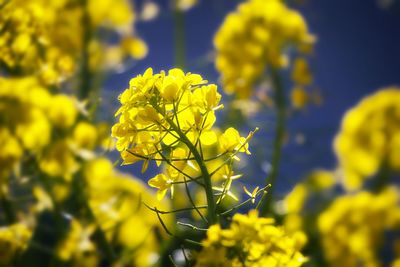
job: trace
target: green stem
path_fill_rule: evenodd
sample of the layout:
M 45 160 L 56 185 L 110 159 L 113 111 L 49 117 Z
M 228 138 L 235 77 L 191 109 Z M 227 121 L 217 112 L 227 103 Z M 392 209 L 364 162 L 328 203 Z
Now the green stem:
M 82 49 L 81 58 L 80 81 L 80 85 L 78 95 L 81 100 L 87 99 L 89 97 L 92 83 L 91 78 L 90 64 L 89 60 L 90 58 L 90 54 L 89 47 L 92 34 L 91 27 L 90 16 L 87 7 L 87 0 L 82 0 L 83 11 L 82 18 L 82 22 L 81 20 L 83 30 L 82 33 Z
M 208 210 L 207 208 L 208 214 L 208 220 L 211 225 L 217 223 L 216 211 L 216 207 L 212 188 L 211 177 L 205 164 L 200 154 L 194 145 L 190 141 L 184 133 L 174 124 L 170 126 L 176 131 L 183 142 L 187 146 L 194 156 L 195 160 L 198 164 L 202 174 L 206 194 L 207 202 Z
M 6 193 L 5 193 L 3 188 L 0 188 L 0 203 L 4 213 L 6 221 L 8 224 L 12 224 L 12 223 L 16 222 L 16 216 L 14 211 L 12 202 L 11 202 Z
M 175 63 L 176 67 L 178 67 L 184 69 L 185 65 L 185 51 L 186 53 L 185 44 L 185 30 L 184 17 L 184 13 L 177 8 L 175 3 L 174 12 L 173 10 L 174 32 L 174 45 Z
M 279 172 L 281 157 L 285 131 L 286 111 L 286 102 L 285 98 L 283 82 L 279 74 L 278 70 L 271 68 L 271 76 L 273 88 L 275 89 L 274 94 L 274 100 L 276 111 L 276 117 L 275 136 L 273 146 L 273 152 L 271 162 L 271 171 L 266 179 L 265 183 L 272 185 L 269 192 L 269 197 L 265 197 L 263 202 L 260 206 L 260 214 L 265 217 L 269 212 L 273 212 L 272 206 L 272 202 L 274 195 L 275 182 L 276 182 Z
M 154 104 L 153 107 L 161 114 L 162 114 L 172 129 L 172 130 L 176 132 L 181 140 L 188 148 L 194 156 L 195 160 L 199 166 L 202 176 L 204 182 L 204 186 L 206 194 L 207 202 L 208 220 L 210 225 L 217 223 L 216 209 L 216 205 L 214 199 L 213 191 L 212 187 L 211 176 L 199 152 L 195 146 L 172 120 L 165 115 L 161 108 Z
M 74 188 L 74 192 L 76 196 L 77 206 L 82 208 L 82 215 L 97 226 L 96 230 L 94 233 L 94 237 L 95 241 L 99 246 L 99 247 L 105 255 L 106 259 L 112 264 L 117 259 L 112 247 L 109 243 L 104 232 L 98 222 L 88 202 L 88 196 L 86 191 L 87 185 L 85 180 L 79 175 L 75 175 L 73 183 Z

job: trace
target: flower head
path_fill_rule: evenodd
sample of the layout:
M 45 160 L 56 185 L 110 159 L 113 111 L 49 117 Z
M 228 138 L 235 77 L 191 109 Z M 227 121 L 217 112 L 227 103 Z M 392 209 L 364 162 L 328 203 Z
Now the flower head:
M 229 14 L 216 34 L 214 40 L 214 45 L 216 49 L 216 68 L 220 73 L 223 87 L 227 93 L 236 93 L 240 97 L 247 97 L 251 96 L 254 85 L 268 67 L 280 68 L 287 67 L 289 60 L 286 51 L 288 46 L 295 49 L 299 54 L 304 54 L 313 45 L 315 38 L 308 31 L 306 23 L 303 17 L 296 11 L 287 7 L 283 0 L 248 0 L 238 6 L 237 10 Z M 295 82 L 300 82 L 304 84 L 309 83 L 311 79 L 308 70 L 306 62 L 302 59 L 296 61 L 294 74 Z

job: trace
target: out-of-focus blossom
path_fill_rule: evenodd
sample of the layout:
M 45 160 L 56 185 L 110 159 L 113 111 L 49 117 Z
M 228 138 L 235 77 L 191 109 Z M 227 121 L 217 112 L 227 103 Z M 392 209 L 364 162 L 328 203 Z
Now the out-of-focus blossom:
M 341 167 L 344 173 L 344 185 L 349 189 L 356 189 L 362 186 L 364 180 L 378 173 L 383 167 L 395 171 L 400 171 L 400 108 L 400 89 L 396 88 L 387 88 L 365 98 L 358 104 L 347 112 L 342 122 L 341 129 L 335 138 L 334 147 Z
M 151 0 L 149 1 L 145 1 L 143 4 L 143 6 L 140 15 L 140 19 L 144 21 L 149 21 L 154 19 L 159 15 L 160 9 L 159 5 L 155 2 Z
M 289 47 L 295 50 L 300 54 L 305 54 L 309 53 L 316 38 L 309 33 L 306 22 L 300 13 L 287 7 L 283 1 L 277 0 L 248 0 L 238 6 L 237 10 L 229 14 L 216 34 L 214 40 L 214 45 L 216 49 L 216 68 L 220 73 L 224 90 L 228 93 L 236 93 L 241 97 L 248 97 L 252 95 L 254 85 L 269 67 L 278 68 L 284 68 L 288 66 L 290 61 L 286 52 Z M 305 60 L 302 58 L 295 61 L 293 76 L 295 83 L 307 84 L 311 82 L 312 78 Z
M 32 234 L 30 229 L 26 225 L 22 223 L 18 223 L 7 226 L 0 227 L 0 265 L 5 266 L 11 266 L 13 258 L 19 253 L 20 253 L 27 248 L 28 242 Z
M 186 11 L 194 7 L 198 2 L 198 0 L 173 0 L 175 8 L 181 11 Z
M 133 251 L 128 261 L 135 266 L 149 266 L 154 263 L 154 259 L 159 257 L 160 241 L 157 233 L 162 233 L 162 228 L 155 214 L 142 204 L 144 203 L 151 207 L 156 207 L 160 210 L 168 210 L 168 202 L 164 201 L 160 203 L 148 190 L 142 182 L 135 178 L 127 175 L 122 174 L 114 170 L 111 162 L 104 158 L 99 158 L 85 164 L 84 169 L 84 178 L 87 182 L 89 203 L 100 226 L 106 234 L 107 238 L 127 250 Z M 172 216 L 163 216 L 164 222 L 167 226 L 171 225 Z
M 303 235 L 306 240 L 308 238 L 305 236 L 306 228 L 305 222 L 311 214 L 315 213 L 315 210 L 310 210 L 310 202 L 316 199 L 314 198 L 320 194 L 324 195 L 336 184 L 335 175 L 332 171 L 317 169 L 310 173 L 303 182 L 298 183 L 286 196 L 284 199 L 281 213 L 285 214 L 284 221 L 285 229 L 290 233 L 295 233 L 299 235 Z M 315 208 L 315 204 L 311 204 Z
M 387 188 L 378 194 L 362 191 L 355 194 L 347 195 L 336 198 L 332 204 L 318 217 L 318 228 L 326 259 L 331 266 L 344 266 L 348 267 L 363 266 L 383 266 L 378 252 L 381 247 L 388 244 L 384 239 L 384 235 L 387 231 L 399 229 L 400 225 L 400 212 L 398 192 L 396 188 Z
M 72 76 L 78 69 L 77 63 L 82 59 L 82 51 L 89 47 L 91 66 L 97 69 L 104 67 L 107 62 L 99 61 L 103 56 L 103 50 L 110 45 L 108 40 L 97 38 L 95 32 L 101 29 L 112 31 L 121 36 L 120 40 L 128 38 L 139 40 L 134 33 L 133 24 L 135 20 L 135 14 L 132 6 L 128 0 L 95 0 L 83 1 L 66 0 L 58 1 L 34 0 L 28 2 L 21 0 L 10 0 L 3 4 L 0 16 L 0 25 L 2 29 L 2 34 L 0 38 L 0 61 L 9 73 L 30 74 L 35 73 L 47 84 L 56 84 Z M 144 50 L 145 44 L 141 40 L 131 44 L 128 51 L 121 48 L 125 55 L 136 58 L 142 58 L 145 54 Z M 132 48 L 136 45 L 140 48 Z
M 309 96 L 305 89 L 301 87 L 294 87 L 290 93 L 290 97 L 291 103 L 294 109 L 301 109 L 305 107 L 309 102 Z

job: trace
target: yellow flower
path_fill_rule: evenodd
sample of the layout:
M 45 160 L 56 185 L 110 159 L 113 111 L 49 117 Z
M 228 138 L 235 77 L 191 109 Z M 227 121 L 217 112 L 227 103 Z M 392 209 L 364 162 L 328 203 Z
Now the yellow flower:
M 241 137 L 236 129 L 230 128 L 221 135 L 214 127 L 216 120 L 215 112 L 224 107 L 219 104 L 221 97 L 217 90 L 217 86 L 213 84 L 207 85 L 207 81 L 197 74 L 185 73 L 179 69 L 172 69 L 167 72 L 162 71 L 155 75 L 150 67 L 144 74 L 131 79 L 129 86 L 119 97 L 121 106 L 116 113 L 119 120 L 112 128 L 112 136 L 117 139 L 116 148 L 121 154 L 124 164 L 132 164 L 143 160 L 142 172 L 146 171 L 150 161 L 155 161 L 159 167 L 161 163 L 167 164 L 166 174 L 160 174 L 149 180 L 149 185 L 158 189 L 158 198 L 162 199 L 170 188 L 173 195 L 173 185 L 175 181 L 186 183 L 184 179 L 191 180 L 195 179 L 187 173 L 195 169 L 197 175 L 202 175 L 204 170 L 200 168 L 201 162 L 210 161 L 205 158 L 204 152 L 215 145 L 219 140 L 221 153 L 216 155 L 216 148 L 210 157 L 225 159 L 216 171 L 231 163 L 226 158 L 236 158 L 239 152 L 250 154 L 247 143 L 254 133 L 250 133 L 247 138 Z M 222 189 L 222 197 L 226 194 L 232 194 L 229 190 L 232 178 L 224 186 L 227 190 Z M 215 190 L 221 189 L 220 185 L 215 185 Z
M 59 140 L 51 145 L 51 147 L 47 148 L 39 159 L 39 166 L 42 171 L 49 175 L 53 177 L 62 177 L 69 181 L 72 179 L 72 175 L 79 169 L 79 165 L 71 148 L 68 140 Z
M 292 89 L 290 96 L 292 106 L 296 109 L 303 109 L 309 102 L 309 96 L 305 89 L 301 87 L 296 87 Z
M 375 264 L 372 266 L 380 266 L 383 264 L 380 260 L 379 255 L 380 248 L 387 242 L 383 239 L 388 231 L 398 229 L 399 223 L 400 208 L 398 204 L 399 199 L 397 189 L 393 188 L 387 188 L 377 195 L 369 192 L 363 191 L 350 195 L 345 195 L 335 199 L 333 203 L 318 217 L 318 227 L 326 259 L 331 266 L 370 266 L 370 264 Z
M 311 84 L 313 79 L 311 72 L 309 68 L 308 63 L 305 58 L 301 57 L 295 60 L 293 64 L 292 77 L 292 81 L 293 79 L 294 83 L 300 86 L 306 86 Z
M 243 189 L 246 194 L 251 198 L 251 201 L 254 205 L 256 198 L 257 194 L 259 191 L 259 186 L 257 186 L 251 193 L 246 187 L 245 185 L 243 188 Z
M 27 248 L 30 238 L 32 234 L 30 229 L 25 225 L 21 223 L 17 223 L 9 226 L 0 227 L 0 264 L 3 266 L 11 266 L 14 257 L 25 249 Z
M 299 251 L 297 236 L 288 235 L 282 228 L 275 226 L 273 219 L 258 217 L 257 211 L 253 210 L 246 215 L 240 214 L 234 214 L 231 225 L 227 228 L 223 229 L 218 225 L 212 225 L 207 232 L 207 238 L 202 241 L 203 247 L 201 251 L 195 256 L 196 260 L 196 266 L 248 266 L 252 267 L 263 266 L 300 266 L 307 260 Z
M 158 189 L 157 194 L 157 199 L 159 200 L 163 199 L 169 188 L 171 191 L 171 196 L 173 196 L 173 184 L 174 180 L 168 177 L 164 174 L 159 174 L 149 180 L 148 182 L 149 186 L 153 187 Z
M 398 100 L 400 96 L 400 89 L 396 88 L 387 88 L 365 98 L 357 105 L 346 113 L 343 119 L 340 131 L 335 138 L 334 147 L 341 167 L 344 173 L 344 184 L 347 189 L 356 189 L 362 186 L 364 180 L 374 175 L 382 168 L 387 168 L 396 171 L 400 170 L 398 154 L 400 129 L 397 122 L 400 118 L 400 104 Z
M 85 122 L 79 122 L 75 127 L 73 133 L 73 138 L 74 142 L 79 148 L 90 149 L 94 149 L 95 146 L 97 142 L 97 130 L 95 126 L 89 123 Z
M 160 250 L 160 239 L 166 238 L 157 218 L 153 212 L 143 205 L 143 202 L 150 207 L 156 207 L 160 210 L 168 210 L 168 201 L 159 202 L 153 194 L 146 187 L 140 180 L 134 177 L 122 174 L 114 169 L 111 162 L 105 158 L 99 158 L 85 163 L 83 169 L 83 177 L 87 184 L 87 190 L 89 202 L 91 208 L 101 229 L 106 233 L 107 240 L 120 248 L 130 251 L 129 255 L 121 261 L 125 264 L 142 267 L 146 267 L 152 265 Z M 172 216 L 167 215 L 163 215 L 163 221 L 169 228 L 172 222 Z
M 250 153 L 248 149 L 248 144 L 246 140 L 246 138 L 240 136 L 238 131 L 230 126 L 219 138 L 219 145 L 222 152 L 232 151 L 236 151 L 245 152 L 250 155 Z
M 306 50 L 304 47 L 310 46 L 314 43 L 315 39 L 308 31 L 306 23 L 303 17 L 296 11 L 287 7 L 283 0 L 247 0 L 239 5 L 235 11 L 227 15 L 227 16 L 214 37 L 214 44 L 216 51 L 216 58 L 215 62 L 217 70 L 220 72 L 223 88 L 228 93 L 235 93 L 240 97 L 248 98 L 252 95 L 253 87 L 268 67 L 283 68 L 287 66 L 289 61 L 288 56 L 286 53 L 288 47 L 293 48 L 297 54 L 305 54 Z M 310 82 L 310 75 L 304 61 L 295 61 L 295 82 L 300 82 L 303 84 Z
M 87 29 L 95 33 L 104 28 L 116 32 L 117 42 L 116 46 L 124 55 L 121 60 L 128 56 L 132 56 L 137 59 L 144 57 L 147 52 L 146 44 L 136 36 L 133 26 L 135 21 L 135 12 L 129 0 L 88 0 L 86 5 L 73 0 L 53 1 L 51 3 L 46 0 L 33 0 L 28 2 L 21 0 L 13 0 L 2 6 L 2 13 L 0 17 L 0 25 L 3 30 L 0 40 L 0 62 L 12 71 L 17 70 L 23 73 L 36 73 L 45 84 L 57 84 L 72 76 L 77 68 L 76 62 L 79 62 L 86 42 L 83 38 L 83 34 Z M 96 70 L 105 68 L 107 63 L 103 54 L 106 47 L 111 45 L 107 38 L 98 38 L 99 34 L 93 34 L 89 42 L 90 66 Z M 82 22 L 88 14 L 87 24 Z
M 75 122 L 77 115 L 77 109 L 73 99 L 65 95 L 55 95 L 52 99 L 48 107 L 48 116 L 51 121 L 56 127 L 65 128 L 71 127 Z
M 11 135 L 9 131 L 6 129 L 1 129 L 0 127 L 0 145 L 2 148 L 0 154 L 0 177 L 1 177 L 8 174 L 8 171 L 10 171 L 14 165 L 18 162 L 22 155 L 22 149 L 17 139 Z
M 96 249 L 95 244 L 91 241 L 91 237 L 93 234 L 96 228 L 94 225 L 85 226 L 80 222 L 73 218 L 70 223 L 70 228 L 66 237 L 66 238 L 59 243 L 56 249 L 56 252 L 59 258 L 65 261 L 69 260 L 73 258 L 82 258 L 83 255 L 90 257 L 90 253 L 94 254 Z
M 129 37 L 122 40 L 122 49 L 129 55 L 133 58 L 138 59 L 142 59 L 146 56 L 148 52 L 148 48 L 145 42 L 142 40 L 138 38 L 134 37 Z

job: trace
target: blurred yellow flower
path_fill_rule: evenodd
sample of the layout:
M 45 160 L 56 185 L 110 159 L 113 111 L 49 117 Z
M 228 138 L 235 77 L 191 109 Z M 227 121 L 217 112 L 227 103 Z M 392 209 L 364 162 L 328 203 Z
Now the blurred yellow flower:
M 344 173 L 344 184 L 347 189 L 356 189 L 361 187 L 365 179 L 377 174 L 381 168 L 388 168 L 394 171 L 400 171 L 400 127 L 398 122 L 400 119 L 400 89 L 396 88 L 388 88 L 381 90 L 374 94 L 365 98 L 358 104 L 347 112 L 344 117 L 342 123 L 341 128 L 334 141 L 334 146 L 340 165 Z
M 378 252 L 382 245 L 385 244 L 384 235 L 387 231 L 398 229 L 400 225 L 400 210 L 398 192 L 396 188 L 387 188 L 377 195 L 369 192 L 363 191 L 350 195 L 345 195 L 335 199 L 333 203 L 322 213 L 318 217 L 318 226 L 326 260 L 333 266 L 344 266 L 348 267 L 365 266 L 383 266 Z
M 105 233 L 108 239 L 130 252 L 123 260 L 135 266 L 144 267 L 151 266 L 159 258 L 160 238 L 167 238 L 162 234 L 163 231 L 157 217 L 153 212 L 143 205 L 143 202 L 150 207 L 156 207 L 160 210 L 165 210 L 169 208 L 169 203 L 165 201 L 159 202 L 154 195 L 153 196 L 141 181 L 134 177 L 122 174 L 113 169 L 112 163 L 107 158 L 99 158 L 88 162 L 84 166 L 84 178 L 88 185 L 88 191 L 89 203 L 100 226 Z M 167 226 L 171 225 L 172 216 L 164 215 L 163 218 L 164 222 Z
M 309 66 L 307 60 L 303 57 L 299 57 L 294 60 L 293 64 L 292 75 L 292 79 L 296 85 L 302 86 L 306 86 L 311 84 L 313 80 L 313 77 L 309 68 Z
M 0 265 L 5 266 L 12 266 L 12 261 L 16 254 L 20 253 L 27 248 L 28 244 L 32 234 L 30 229 L 26 225 L 22 223 L 18 223 L 7 226 L 0 227 Z
M 296 87 L 292 89 L 290 93 L 290 97 L 291 103 L 294 109 L 303 109 L 309 102 L 309 96 L 305 89 L 301 87 Z
M 87 122 L 79 122 L 75 127 L 73 133 L 73 138 L 74 142 L 79 148 L 88 149 L 90 150 L 94 148 L 97 143 L 98 137 L 97 130 L 95 126 Z
M 248 0 L 243 3 L 239 4 L 236 11 L 229 14 L 216 34 L 214 40 L 214 44 L 216 51 L 216 68 L 220 72 L 223 88 L 228 93 L 236 93 L 240 97 L 248 97 L 252 95 L 253 87 L 267 68 L 271 67 L 278 68 L 283 68 L 287 66 L 289 61 L 288 56 L 285 51 L 288 46 L 292 47 L 296 49 L 298 53 L 303 54 L 307 52 L 304 48 L 313 44 L 316 38 L 308 32 L 306 23 L 302 16 L 296 11 L 291 9 L 285 5 L 284 1 L 278 0 Z M 295 61 L 293 76 L 295 82 L 304 85 L 311 82 L 311 76 L 304 58 Z
M 57 84 L 72 76 L 79 66 L 75 63 L 80 61 L 83 49 L 88 45 L 90 52 L 90 66 L 96 70 L 107 68 L 103 55 L 103 51 L 107 46 L 111 46 L 111 41 L 106 38 L 98 38 L 95 33 L 104 28 L 115 32 L 119 38 L 117 47 L 127 56 L 131 56 L 137 59 L 143 58 L 147 50 L 146 45 L 135 35 L 133 27 L 135 20 L 135 13 L 131 2 L 127 0 L 91 0 L 83 2 L 68 0 L 57 1 L 33 0 L 27 2 L 23 0 L 11 0 L 2 5 L 0 16 L 0 25 L 2 32 L 0 39 L 0 62 L 12 73 L 17 72 L 24 73 L 36 73 L 45 84 Z M 122 45 L 124 39 L 136 41 L 130 43 L 126 52 L 126 45 Z
M 51 144 L 51 146 L 47 148 L 39 158 L 39 166 L 42 171 L 50 176 L 55 177 L 60 177 L 66 179 L 66 181 L 70 181 L 72 179 L 72 175 L 79 169 L 79 164 L 72 150 L 70 145 L 69 140 L 63 140 L 61 139 Z

